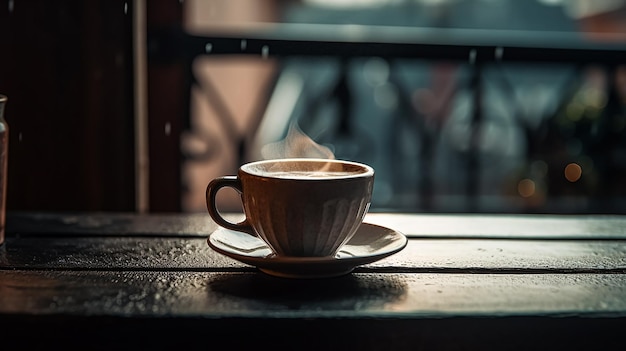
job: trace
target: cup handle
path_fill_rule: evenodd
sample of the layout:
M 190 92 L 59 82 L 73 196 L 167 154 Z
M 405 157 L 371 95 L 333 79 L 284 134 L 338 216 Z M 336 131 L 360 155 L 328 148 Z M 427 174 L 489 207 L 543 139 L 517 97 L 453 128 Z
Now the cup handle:
M 231 187 L 241 194 L 243 190 L 239 179 L 235 176 L 224 176 L 213 179 L 208 185 L 206 191 L 206 199 L 208 212 L 213 220 L 219 225 L 227 229 L 248 233 L 249 235 L 257 236 L 252 227 L 249 223 L 246 217 L 241 223 L 232 223 L 224 219 L 219 212 L 216 205 L 216 197 L 219 190 L 225 187 Z

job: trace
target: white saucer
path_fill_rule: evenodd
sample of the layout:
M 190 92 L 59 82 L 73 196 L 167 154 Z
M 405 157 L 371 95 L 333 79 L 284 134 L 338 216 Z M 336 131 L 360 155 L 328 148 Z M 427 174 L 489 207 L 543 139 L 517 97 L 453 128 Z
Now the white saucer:
M 353 238 L 341 248 L 340 252 L 334 257 L 279 257 L 274 255 L 269 247 L 261 239 L 245 233 L 220 228 L 211 234 L 207 240 L 210 247 L 220 253 L 246 264 L 255 266 L 260 270 L 270 275 L 288 278 L 321 278 L 338 276 L 347 274 L 353 271 L 356 266 L 371 263 L 396 253 L 403 249 L 407 244 L 407 238 L 401 233 L 394 230 L 373 224 L 363 223 L 359 228 Z

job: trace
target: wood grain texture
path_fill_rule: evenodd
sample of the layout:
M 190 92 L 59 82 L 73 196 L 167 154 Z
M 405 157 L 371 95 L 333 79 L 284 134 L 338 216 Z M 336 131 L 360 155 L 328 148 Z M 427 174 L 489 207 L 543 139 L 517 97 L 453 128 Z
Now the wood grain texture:
M 370 213 L 366 218 L 367 222 L 387 226 L 413 237 L 454 238 L 545 239 L 626 239 L 626 216 L 612 215 L 540 215 L 454 214 L 406 214 Z
M 114 349 L 171 349 L 211 347 L 249 349 L 271 344 L 273 349 L 308 350 L 330 349 L 457 350 L 463 349 L 554 350 L 620 349 L 623 342 L 620 336 L 626 324 L 626 246 L 622 217 L 494 216 L 370 214 L 366 220 L 410 233 L 408 247 L 396 254 L 338 278 L 314 280 L 293 280 L 272 277 L 211 250 L 206 243 L 207 236 L 218 227 L 203 214 L 177 215 L 87 214 L 21 214 L 12 216 L 6 243 L 0 247 L 0 330 L 12 337 L 2 339 L 7 349 L 48 348 L 109 350 Z
M 376 318 L 408 318 L 470 316 L 572 316 L 590 317 L 597 316 L 626 317 L 626 274 L 375 274 L 367 273 L 350 275 L 338 278 L 317 280 L 288 280 L 255 273 L 227 272 L 71 271 L 6 271 L 0 271 L 0 313 L 123 316 L 194 316 L 206 318 Z
M 365 218 L 365 222 L 381 225 L 397 230 L 410 237 L 433 238 L 486 238 L 509 239 L 566 239 L 589 240 L 614 239 L 626 240 L 626 216 L 604 215 L 571 216 L 559 215 L 487 215 L 465 214 L 406 214 L 368 213 Z M 206 236 L 215 230 L 217 226 L 206 213 L 176 214 L 169 213 L 146 215 L 138 215 L 131 213 L 67 213 L 63 214 L 45 213 L 16 212 L 7 214 L 7 233 L 25 235 L 83 235 L 87 234 L 113 236 L 143 235 L 148 236 Z M 243 214 L 231 213 L 224 216 L 229 220 L 238 221 L 243 218 Z
M 618 240 L 575 241 L 571 240 L 544 240 L 440 239 L 410 239 L 406 248 L 398 253 L 375 263 L 357 268 L 357 272 L 459 272 L 478 273 L 482 272 L 573 273 L 613 272 L 626 273 L 626 242 Z M 35 237 L 9 237 L 4 247 L 0 249 L 0 269 L 139 270 L 193 270 L 224 271 L 244 269 L 250 272 L 253 268 L 213 251 L 207 244 L 206 238 L 150 238 L 141 237 L 92 237 L 88 238 L 60 237 L 41 238 Z
M 169 236 L 173 237 L 190 236 L 206 236 L 215 230 L 217 226 L 210 218 L 208 214 L 175 214 L 167 213 L 156 215 L 139 215 L 132 213 L 66 213 L 62 214 L 44 213 L 17 212 L 7 214 L 6 230 L 8 235 L 23 236 L 117 236 Z M 234 220 L 240 218 L 235 213 L 224 217 Z

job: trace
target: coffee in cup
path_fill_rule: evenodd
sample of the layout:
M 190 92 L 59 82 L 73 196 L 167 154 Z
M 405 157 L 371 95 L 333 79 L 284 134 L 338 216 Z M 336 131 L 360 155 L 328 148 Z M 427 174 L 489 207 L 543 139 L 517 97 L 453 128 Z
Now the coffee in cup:
M 326 257 L 336 255 L 340 248 L 355 234 L 370 206 L 374 180 L 374 171 L 370 166 L 354 162 L 337 160 L 301 158 L 303 159 L 283 159 L 259 161 L 246 164 L 239 168 L 237 176 L 225 176 L 214 179 L 208 184 L 206 192 L 207 208 L 210 215 L 217 224 L 228 229 L 244 232 L 261 238 L 273 251 L 275 255 L 294 257 Z M 232 223 L 221 217 L 216 204 L 216 195 L 222 187 L 231 187 L 240 193 L 245 217 L 241 223 Z

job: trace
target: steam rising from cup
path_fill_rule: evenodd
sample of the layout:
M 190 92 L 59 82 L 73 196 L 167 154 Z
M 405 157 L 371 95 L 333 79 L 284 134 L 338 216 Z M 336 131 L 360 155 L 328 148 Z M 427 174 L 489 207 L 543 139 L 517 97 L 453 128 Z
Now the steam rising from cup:
M 328 147 L 318 144 L 292 123 L 289 127 L 287 135 L 283 140 L 265 145 L 261 148 L 261 156 L 265 159 L 305 158 L 332 159 L 336 159 L 333 153 Z

